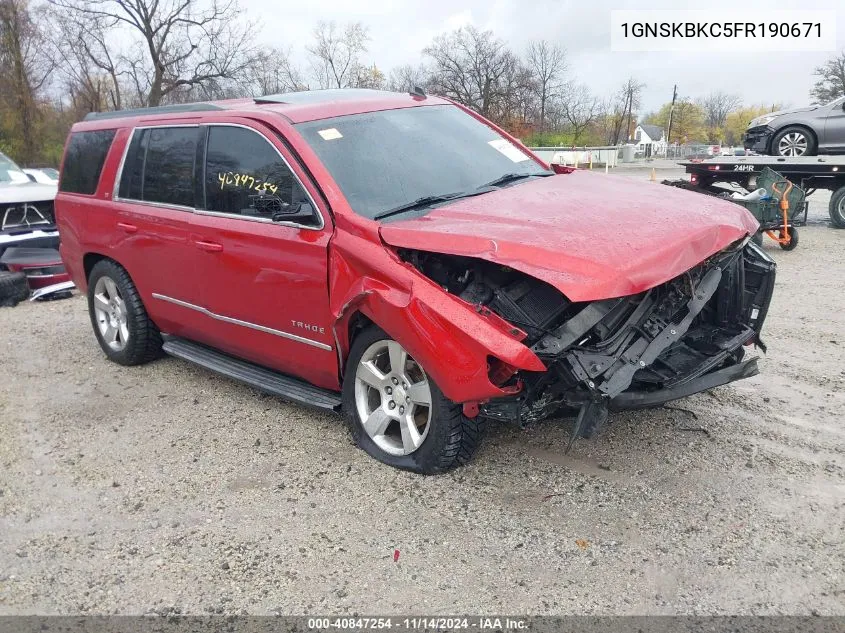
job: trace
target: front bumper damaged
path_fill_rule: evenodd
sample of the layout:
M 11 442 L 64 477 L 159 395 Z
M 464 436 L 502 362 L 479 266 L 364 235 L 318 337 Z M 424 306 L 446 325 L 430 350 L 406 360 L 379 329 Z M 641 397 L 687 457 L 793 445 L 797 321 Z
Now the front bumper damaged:
M 703 376 L 676 386 L 652 392 L 623 392 L 610 400 L 609 405 L 610 410 L 620 410 L 651 407 L 682 398 L 758 374 L 757 358 L 752 358 L 720 370 L 714 371 Z
M 543 376 L 525 376 L 523 392 L 514 398 L 491 401 L 481 406 L 481 414 L 491 418 L 515 420 L 524 423 L 550 416 L 562 409 L 578 410 L 572 438 L 592 436 L 602 427 L 610 410 L 654 406 L 757 374 L 757 359 L 742 361 L 746 345 L 755 344 L 765 350 L 759 335 L 774 286 L 775 263 L 748 240 L 716 255 L 677 278 L 638 295 L 590 303 L 555 330 L 540 338 L 531 348 L 550 368 Z

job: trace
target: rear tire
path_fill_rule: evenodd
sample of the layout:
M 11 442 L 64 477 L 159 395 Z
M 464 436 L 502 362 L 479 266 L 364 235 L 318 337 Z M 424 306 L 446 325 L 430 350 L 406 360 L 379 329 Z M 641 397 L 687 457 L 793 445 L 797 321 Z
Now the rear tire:
M 403 348 L 379 328 L 372 326 L 361 332 L 354 340 L 347 363 L 342 393 L 343 411 L 355 444 L 379 461 L 397 468 L 423 474 L 438 474 L 468 462 L 479 446 L 485 429 L 484 419 L 464 417 L 461 405 L 448 401 L 436 384 Z M 410 408 L 399 415 L 399 405 Z M 407 434 L 413 436 L 414 441 L 406 444 Z M 402 367 L 395 367 L 400 353 Z M 370 431 L 365 430 L 365 420 Z M 411 423 L 415 432 L 409 431 Z M 425 399 L 431 403 L 425 406 Z
M 88 299 L 89 313 L 95 335 L 103 351 L 111 361 L 127 366 L 139 365 L 150 361 L 161 355 L 162 338 L 159 331 L 148 316 L 139 294 L 126 270 L 112 260 L 102 260 L 93 267 L 88 280 Z
M 29 289 L 25 273 L 19 272 L 0 271 L 0 306 L 11 307 L 24 300 L 29 296 Z
M 831 221 L 834 227 L 842 229 L 845 229 L 845 185 L 836 190 L 832 195 L 829 206 L 829 213 Z

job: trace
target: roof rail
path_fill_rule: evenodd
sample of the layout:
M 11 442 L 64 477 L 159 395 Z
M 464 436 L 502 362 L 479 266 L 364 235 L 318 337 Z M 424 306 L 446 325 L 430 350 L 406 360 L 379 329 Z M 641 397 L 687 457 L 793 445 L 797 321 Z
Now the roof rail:
M 198 112 L 207 111 L 222 110 L 223 108 L 218 105 L 211 103 L 191 103 L 187 104 L 179 104 L 153 107 L 104 112 L 92 112 L 87 114 L 83 120 L 88 121 L 138 116 L 175 113 Z
M 342 89 L 326 89 L 299 91 L 266 95 L 254 98 L 255 104 L 275 104 L 306 105 L 360 99 L 375 99 L 390 95 L 398 94 L 390 91 L 355 88 L 344 88 Z

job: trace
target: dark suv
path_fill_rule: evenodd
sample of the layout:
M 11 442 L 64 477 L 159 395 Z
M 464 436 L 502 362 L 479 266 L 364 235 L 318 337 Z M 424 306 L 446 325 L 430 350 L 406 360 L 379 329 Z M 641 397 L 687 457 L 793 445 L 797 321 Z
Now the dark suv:
M 73 127 L 66 146 L 56 206 L 63 258 L 76 284 L 87 293 L 92 328 L 105 354 L 114 362 L 135 366 L 166 352 L 297 402 L 345 413 L 356 443 L 384 463 L 424 473 L 439 472 L 468 460 L 479 445 L 486 419 L 531 422 L 569 409 L 579 412 L 572 438 L 596 433 L 612 408 L 651 406 L 756 374 L 757 358 L 744 358 L 746 347 L 758 343 L 774 284 L 775 263 L 749 240 L 759 225 L 743 207 L 717 198 L 560 167 L 552 170 L 511 136 L 473 112 L 446 99 L 422 95 L 352 90 L 282 94 L 262 98 L 93 115 Z

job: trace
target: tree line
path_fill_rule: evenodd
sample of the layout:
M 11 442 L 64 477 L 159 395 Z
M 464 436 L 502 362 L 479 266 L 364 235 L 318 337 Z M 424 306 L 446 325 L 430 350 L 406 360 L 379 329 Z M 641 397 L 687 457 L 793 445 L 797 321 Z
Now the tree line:
M 31 0 L 0 0 L 0 149 L 24 164 L 57 164 L 68 127 L 89 112 L 327 88 L 369 88 L 405 91 L 414 86 L 451 98 L 481 113 L 532 145 L 605 145 L 628 141 L 638 120 L 666 127 L 672 109 L 672 142 L 737 142 L 750 119 L 778 105 L 743 107 L 738 97 L 718 91 L 699 99 L 683 98 L 648 114 L 640 110 L 645 84 L 630 76 L 612 95 L 600 96 L 570 76 L 566 51 L 560 45 L 542 40 L 530 42 L 524 51 L 515 51 L 493 33 L 470 26 L 439 35 L 423 49 L 420 63 L 382 70 L 368 60 L 369 30 L 363 23 L 319 22 L 304 50 L 294 57 L 292 50 L 258 44 L 256 26 L 233 0 L 47 0 L 37 5 Z M 820 78 L 811 96 L 824 102 L 845 93 L 845 52 L 815 71 Z

